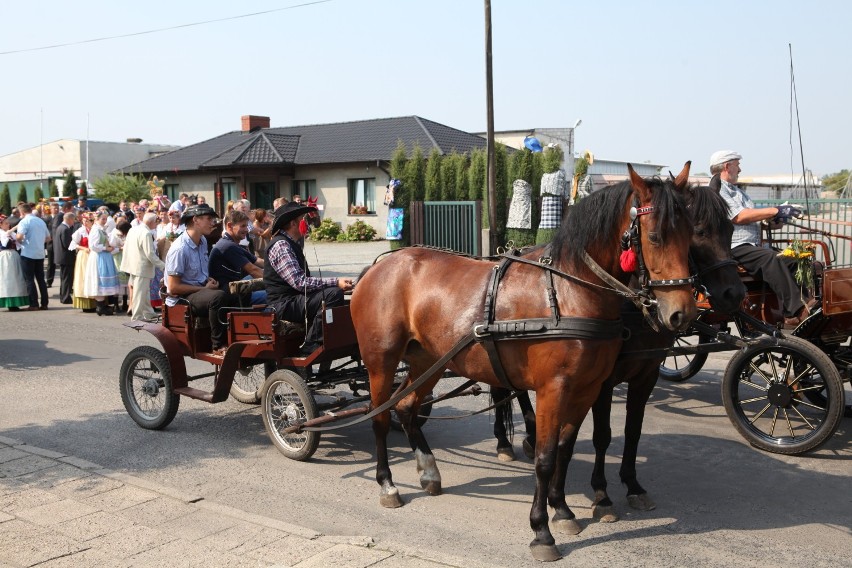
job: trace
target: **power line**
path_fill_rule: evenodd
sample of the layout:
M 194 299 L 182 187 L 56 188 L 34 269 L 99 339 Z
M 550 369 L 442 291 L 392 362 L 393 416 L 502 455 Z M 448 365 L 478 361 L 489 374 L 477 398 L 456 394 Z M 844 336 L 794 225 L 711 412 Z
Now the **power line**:
M 246 14 L 202 21 L 143 31 L 71 42 L 38 47 L 0 52 L 0 56 L 28 52 L 58 48 L 123 38 L 156 33 L 178 29 L 251 17 L 320 4 L 329 2 L 333 0 L 315 0 L 315 1 L 279 8 Z

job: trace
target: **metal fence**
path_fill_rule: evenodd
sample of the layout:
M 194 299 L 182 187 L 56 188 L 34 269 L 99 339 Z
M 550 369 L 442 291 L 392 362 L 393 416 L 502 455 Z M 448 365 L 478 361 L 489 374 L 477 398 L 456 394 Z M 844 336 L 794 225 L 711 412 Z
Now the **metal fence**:
M 852 199 L 812 199 L 807 202 L 808 214 L 800 219 L 793 219 L 791 224 L 786 225 L 781 229 L 772 232 L 773 240 L 809 239 L 826 242 L 829 248 L 831 266 L 852 265 L 852 205 Z M 779 199 L 760 199 L 755 201 L 756 207 L 768 207 L 780 205 L 785 202 Z M 818 246 L 816 253 L 816 258 L 825 262 L 825 252 Z M 806 206 L 804 202 L 796 201 L 796 205 Z M 829 233 L 825 235 L 817 231 Z
M 477 256 L 481 256 L 481 228 L 482 224 L 481 213 L 482 201 L 465 201 L 451 202 L 447 201 L 427 202 L 416 201 L 411 203 L 411 244 L 420 244 L 445 248 Z

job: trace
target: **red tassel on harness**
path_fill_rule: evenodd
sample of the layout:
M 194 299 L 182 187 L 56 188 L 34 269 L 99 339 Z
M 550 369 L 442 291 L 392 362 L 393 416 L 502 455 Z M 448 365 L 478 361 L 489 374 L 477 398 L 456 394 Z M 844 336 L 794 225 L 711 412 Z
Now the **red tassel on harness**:
M 627 273 L 631 273 L 636 271 L 638 266 L 636 254 L 632 248 L 629 248 L 621 253 L 620 258 L 620 265 L 622 270 Z

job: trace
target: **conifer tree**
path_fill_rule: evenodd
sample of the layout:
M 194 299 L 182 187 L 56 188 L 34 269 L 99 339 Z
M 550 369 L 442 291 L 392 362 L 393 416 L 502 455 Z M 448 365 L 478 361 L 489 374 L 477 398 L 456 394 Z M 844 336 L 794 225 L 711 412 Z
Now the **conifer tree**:
M 424 201 L 436 201 L 441 200 L 442 189 L 441 186 L 441 170 L 443 158 L 439 150 L 433 147 L 430 153 L 426 167 L 425 178 L 425 188 Z
M 16 203 L 24 202 L 28 202 L 27 191 L 25 184 L 21 183 L 18 191 Z
M 11 201 L 10 192 L 8 184 L 4 184 L 2 191 L 0 194 L 0 213 L 4 214 L 8 216 L 11 212 Z
M 49 186 L 49 197 L 59 197 L 58 189 L 55 180 L 51 179 Z
M 63 188 L 63 196 L 66 197 L 75 198 L 77 190 L 77 179 L 74 174 L 73 170 L 69 170 L 65 177 L 65 182 Z

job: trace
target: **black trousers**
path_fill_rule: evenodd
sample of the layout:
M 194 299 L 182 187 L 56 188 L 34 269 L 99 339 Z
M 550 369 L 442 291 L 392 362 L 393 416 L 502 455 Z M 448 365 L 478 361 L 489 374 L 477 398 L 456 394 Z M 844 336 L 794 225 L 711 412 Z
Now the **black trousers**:
M 21 256 L 23 276 L 26 282 L 30 307 L 39 307 L 39 293 L 41 297 L 41 307 L 48 307 L 48 292 L 44 274 L 44 259 L 32 259 Z
M 307 302 L 303 294 L 287 297 L 280 301 L 271 304 L 280 319 L 297 323 L 305 321 L 306 314 L 310 328 L 306 331 L 306 343 L 321 342 L 322 338 L 322 325 L 320 312 L 323 302 L 329 307 L 343 304 L 343 290 L 337 287 L 330 287 L 307 294 Z
M 55 266 L 54 262 L 54 258 L 53 247 L 51 243 L 46 250 L 46 257 L 48 265 L 46 277 L 47 286 L 51 287 L 55 277 L 56 264 Z
M 227 310 L 220 310 L 220 308 L 232 306 L 234 307 L 250 305 L 248 297 L 244 298 L 219 290 L 205 288 L 186 296 L 194 314 L 201 316 L 208 317 L 210 323 L 212 348 L 216 349 L 225 346 L 227 341 L 227 331 L 226 316 Z
M 72 289 L 74 273 L 74 263 L 68 264 L 58 265 L 60 273 L 60 280 L 59 299 L 62 304 L 72 304 Z
M 770 248 L 759 247 L 749 244 L 743 244 L 732 249 L 732 256 L 751 274 L 760 277 L 776 293 L 783 308 L 785 316 L 792 316 L 797 314 L 804 304 L 802 300 L 802 290 L 795 281 L 792 271 L 795 265 L 795 261 L 789 258 L 777 256 L 780 251 Z

